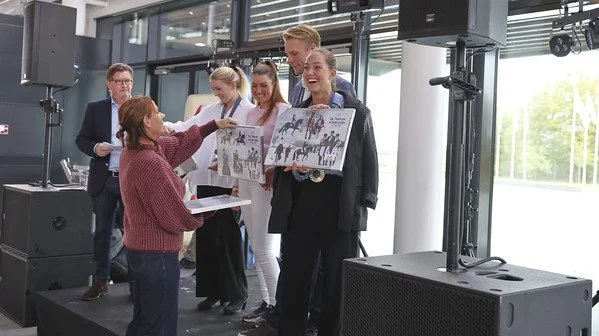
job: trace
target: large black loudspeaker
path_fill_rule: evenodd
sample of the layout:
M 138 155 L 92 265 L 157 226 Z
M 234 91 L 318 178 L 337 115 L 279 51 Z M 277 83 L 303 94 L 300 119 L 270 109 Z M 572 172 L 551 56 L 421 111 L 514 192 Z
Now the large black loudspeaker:
M 33 326 L 36 320 L 34 294 L 38 291 L 88 286 L 96 268 L 93 260 L 93 219 L 91 201 L 85 190 L 78 189 L 70 190 L 62 190 L 52 187 L 44 188 L 21 184 L 4 185 L 1 223 L 0 228 L 0 310 L 23 326 Z
M 88 254 L 93 253 L 92 217 L 91 200 L 84 190 L 56 190 L 52 188 L 45 189 L 26 185 L 5 185 L 3 192 L 3 201 L 4 216 L 1 227 L 0 243 L 7 245 L 21 252 L 29 258 L 35 258 L 53 256 Z
M 30 259 L 5 245 L 0 245 L 0 310 L 23 326 L 28 327 L 36 324 L 35 293 L 39 291 L 44 291 L 88 286 L 90 277 L 95 273 L 95 266 L 92 255 L 80 255 L 37 258 Z
M 345 260 L 343 269 L 342 336 L 386 336 L 390 335 L 413 336 L 530 336 L 564 335 L 591 336 L 592 284 L 589 280 L 505 264 L 491 263 L 475 267 L 459 273 L 449 273 L 444 271 L 447 254 L 439 252 L 423 252 L 417 253 Z M 468 263 L 479 259 L 463 257 Z
M 76 22 L 76 8 L 55 4 L 50 2 L 34 1 L 25 5 L 24 12 L 23 46 L 21 76 L 21 84 L 26 85 L 34 84 L 61 87 L 69 87 L 73 85 L 74 77 Z
M 399 5 L 398 39 L 419 44 L 442 47 L 449 47 L 456 42 L 459 36 L 465 41 L 467 47 L 476 47 L 499 44 L 505 47 L 507 36 L 507 26 L 508 0 L 400 0 Z

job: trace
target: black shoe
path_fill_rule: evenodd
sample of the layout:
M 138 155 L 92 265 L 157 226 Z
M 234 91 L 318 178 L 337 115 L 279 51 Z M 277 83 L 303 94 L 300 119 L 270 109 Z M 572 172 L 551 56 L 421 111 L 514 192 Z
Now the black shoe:
M 238 333 L 238 336 L 277 336 L 277 330 L 266 323 L 262 323 L 260 324 L 254 328 Z
M 277 303 L 273 308 L 268 310 L 266 314 L 264 315 L 264 319 L 263 323 L 267 323 L 270 327 L 276 330 L 280 328 L 280 323 L 281 307 L 279 303 Z
M 185 257 L 183 257 L 179 262 L 181 268 L 188 269 L 195 269 L 196 267 L 196 262 L 190 260 Z
M 242 321 L 246 323 L 257 324 L 263 320 L 265 315 L 269 312 L 268 311 L 273 309 L 273 305 L 269 305 L 264 301 L 262 301 L 259 306 L 259 307 L 249 314 L 244 316 L 243 315 Z
M 225 306 L 223 310 L 223 314 L 227 315 L 231 315 L 236 314 L 242 310 L 246 308 L 247 298 L 242 298 L 230 302 L 227 306 Z
M 308 320 L 308 324 L 305 331 L 304 336 L 317 336 L 318 334 L 318 325 L 314 320 L 310 319 Z
M 206 298 L 206 299 L 197 304 L 197 310 L 202 311 L 206 310 L 210 310 L 216 303 L 218 300 L 219 299 L 211 298 Z

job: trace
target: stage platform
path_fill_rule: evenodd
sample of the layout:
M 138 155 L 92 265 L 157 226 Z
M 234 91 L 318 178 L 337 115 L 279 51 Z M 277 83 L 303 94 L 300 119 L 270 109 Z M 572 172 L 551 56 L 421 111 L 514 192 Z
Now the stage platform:
M 79 288 L 38 292 L 36 297 L 38 336 L 100 336 L 125 335 L 127 326 L 132 317 L 133 305 L 129 298 L 129 289 L 127 283 L 111 285 L 109 294 L 96 301 L 86 302 L 80 300 L 86 288 Z M 201 312 L 196 310 L 197 303 L 203 299 L 195 297 L 195 278 L 189 270 L 182 270 L 182 275 L 180 283 L 179 304 L 178 335 L 227 336 L 236 336 L 241 331 L 252 327 L 241 322 L 242 315 L 257 306 L 260 301 L 258 280 L 254 270 L 247 270 L 249 298 L 246 310 L 237 315 L 228 316 L 222 314 L 222 307 L 216 305 L 211 311 Z

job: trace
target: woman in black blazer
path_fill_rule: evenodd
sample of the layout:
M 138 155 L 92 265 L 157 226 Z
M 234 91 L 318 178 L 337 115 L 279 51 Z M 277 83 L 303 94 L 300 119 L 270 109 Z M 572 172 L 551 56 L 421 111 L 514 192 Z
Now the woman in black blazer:
M 336 71 L 336 59 L 330 51 L 320 48 L 312 51 L 304 65 L 303 80 L 312 96 L 300 106 L 315 109 L 344 108 L 354 108 L 356 112 L 349 138 L 344 165 L 341 172 L 328 172 L 321 182 L 314 178 L 312 170 L 306 167 L 277 168 L 273 188 L 272 211 L 269 223 L 269 232 L 285 234 L 285 243 L 281 249 L 285 259 L 280 275 L 284 286 L 281 290 L 282 311 L 279 335 L 299 336 L 304 334 L 310 302 L 311 289 L 320 255 L 323 263 L 323 294 L 321 314 L 318 335 L 323 336 L 339 335 L 342 259 L 358 257 L 359 231 L 366 230 L 367 207 L 374 209 L 377 202 L 378 180 L 378 161 L 370 111 L 364 104 L 343 92 L 334 90 Z

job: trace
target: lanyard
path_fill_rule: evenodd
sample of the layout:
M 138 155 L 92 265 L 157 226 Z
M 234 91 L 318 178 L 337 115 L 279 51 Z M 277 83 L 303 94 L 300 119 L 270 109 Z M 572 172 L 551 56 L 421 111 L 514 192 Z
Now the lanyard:
M 233 117 L 234 114 L 241 101 L 241 97 L 239 96 L 234 104 L 228 117 Z M 226 105 L 224 105 L 221 112 L 221 119 L 224 119 L 226 111 Z

